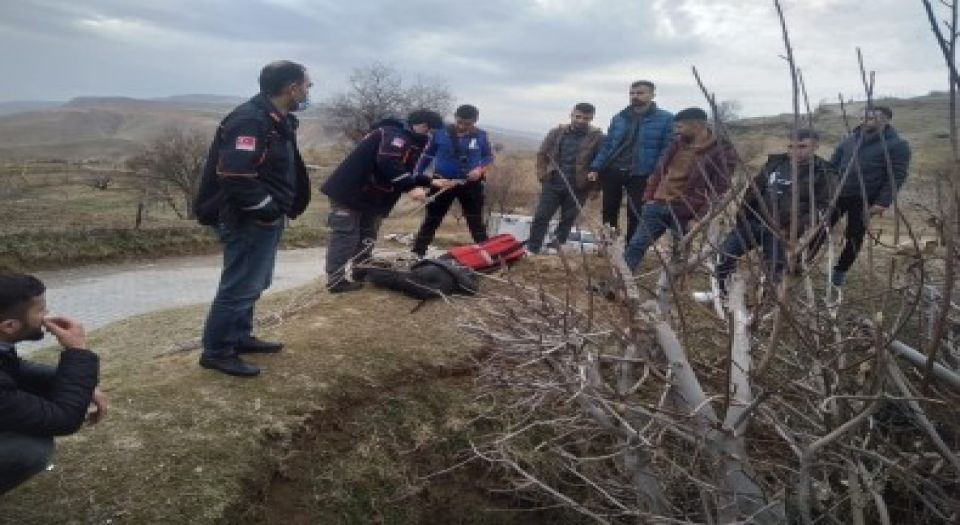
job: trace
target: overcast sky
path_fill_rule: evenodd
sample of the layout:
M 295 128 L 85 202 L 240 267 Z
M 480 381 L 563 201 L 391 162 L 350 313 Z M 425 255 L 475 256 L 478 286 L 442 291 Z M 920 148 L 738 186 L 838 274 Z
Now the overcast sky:
M 0 100 L 66 100 L 79 95 L 162 96 L 191 93 L 250 95 L 256 90 L 256 75 L 263 64 L 278 57 L 299 61 L 308 66 L 316 85 L 311 97 L 317 101 L 342 88 L 352 69 L 378 61 L 394 66 L 409 78 L 418 75 L 446 80 L 460 103 L 473 103 L 481 109 L 481 123 L 537 132 L 565 119 L 574 103 L 587 100 L 598 106 L 597 123 L 605 127 L 610 116 L 625 105 L 629 81 L 645 78 L 658 83 L 658 103 L 670 110 L 703 103 L 689 69 L 694 64 L 719 99 L 738 99 L 746 116 L 791 111 L 790 87 L 779 26 L 771 0 L 395 0 L 4 0 L 0 1 Z M 862 98 L 855 48 L 861 46 L 869 69 L 877 70 L 877 94 L 911 96 L 946 88 L 944 67 L 919 0 L 783 0 L 795 50 L 813 102 L 845 95 Z

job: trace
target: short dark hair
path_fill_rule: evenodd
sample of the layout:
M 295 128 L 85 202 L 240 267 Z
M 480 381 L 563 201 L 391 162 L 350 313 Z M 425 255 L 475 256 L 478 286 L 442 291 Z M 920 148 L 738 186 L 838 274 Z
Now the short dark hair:
M 0 321 L 7 319 L 22 319 L 31 300 L 42 295 L 46 289 L 44 284 L 34 276 L 16 273 L 0 273 Z
M 674 117 L 674 121 L 701 121 L 705 122 L 709 119 L 706 111 L 698 107 L 690 107 L 677 112 Z
M 259 76 L 259 84 L 261 93 L 271 96 L 279 95 L 281 91 L 292 84 L 302 82 L 306 77 L 306 68 L 302 65 L 291 61 L 283 60 L 278 60 L 270 63 L 263 67 Z
M 868 108 L 868 111 L 876 111 L 881 113 L 885 115 L 888 120 L 892 120 L 893 116 L 893 112 L 891 108 L 887 106 L 879 105 L 875 105 Z
M 428 124 L 430 129 L 438 129 L 443 127 L 443 119 L 441 115 L 434 111 L 426 109 L 419 109 L 410 113 L 407 118 L 407 122 L 409 125 L 422 124 Z
M 788 136 L 789 140 L 800 141 L 810 139 L 817 141 L 819 141 L 820 137 L 819 133 L 815 129 L 809 128 L 802 128 L 792 131 Z
M 458 107 L 455 112 L 455 117 L 462 119 L 468 120 L 472 120 L 476 121 L 479 116 L 479 111 L 474 105 L 465 104 Z
M 630 88 L 635 88 L 640 86 L 644 86 L 649 87 L 651 91 L 656 91 L 655 85 L 652 81 L 646 80 L 639 80 L 634 82 L 630 86 Z
M 586 102 L 582 102 L 576 104 L 573 109 L 576 111 L 589 115 L 594 115 L 596 110 L 594 105 Z

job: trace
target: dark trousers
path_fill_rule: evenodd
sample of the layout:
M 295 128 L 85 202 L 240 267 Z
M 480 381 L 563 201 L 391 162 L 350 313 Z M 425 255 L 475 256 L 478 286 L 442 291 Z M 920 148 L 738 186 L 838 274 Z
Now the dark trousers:
M 763 259 L 766 271 L 772 282 L 778 282 L 785 264 L 785 252 L 782 240 L 764 224 L 757 220 L 746 219 L 738 221 L 736 226 L 727 236 L 720 246 L 717 265 L 715 271 L 722 290 L 726 290 L 726 280 L 734 271 L 738 260 L 750 251 L 758 247 L 762 249 Z
M 560 219 L 554 234 L 558 243 L 563 244 L 566 240 L 585 200 L 586 192 L 574 190 L 572 184 L 568 186 L 563 180 L 557 181 L 553 180 L 543 184 L 542 189 L 532 223 L 527 248 L 532 253 L 540 253 L 551 219 L 558 209 L 560 210 Z
M 348 262 L 352 261 L 356 263 L 362 262 L 370 258 L 376 241 L 383 217 L 379 212 L 360 211 L 345 207 L 331 200 L 327 224 L 329 231 L 329 237 L 326 255 L 325 268 L 328 286 L 336 283 L 345 277 L 344 270 Z
M 461 185 L 452 188 L 440 194 L 430 203 L 426 207 L 426 214 L 417 234 L 414 244 L 413 251 L 418 254 L 423 255 L 433 240 L 437 229 L 441 224 L 449 209 L 455 200 L 459 201 L 462 211 L 473 240 L 478 243 L 487 240 L 488 236 L 483 219 L 484 187 L 482 181 L 469 181 Z
M 867 230 L 867 219 L 869 204 L 859 196 L 839 197 L 837 201 L 829 222 L 831 228 L 845 215 L 847 220 L 844 234 L 845 243 L 834 269 L 840 272 L 846 272 L 851 268 L 862 246 Z
M 283 221 L 279 220 L 273 225 L 263 225 L 247 218 L 236 224 L 221 223 L 218 228 L 219 237 L 224 247 L 222 271 L 217 291 L 206 320 L 202 334 L 203 356 L 211 358 L 217 358 L 235 355 L 237 345 L 249 338 L 253 329 L 254 307 L 261 294 L 271 285 L 276 259 L 276 255 L 283 229 Z
M 629 169 L 606 169 L 601 176 L 602 202 L 602 222 L 618 229 L 620 210 L 625 192 L 627 197 L 627 227 L 625 240 L 632 239 L 640 220 L 644 190 L 646 185 L 647 177 L 631 176 Z
M 834 270 L 841 272 L 847 272 L 852 266 L 861 248 L 866 235 L 867 227 L 866 219 L 868 214 L 869 203 L 863 201 L 862 197 L 858 196 L 838 197 L 836 204 L 829 218 L 829 226 L 817 233 L 812 242 L 808 257 L 810 260 L 821 249 L 828 236 L 830 231 L 845 214 L 847 218 L 846 227 L 844 232 L 845 242 L 839 258 L 835 265 Z
M 682 237 L 686 225 L 677 220 L 670 205 L 657 202 L 647 202 L 642 209 L 639 224 L 635 233 L 630 239 L 625 249 L 624 258 L 630 270 L 636 272 L 648 248 L 658 240 L 667 230 L 671 231 L 675 238 Z
M 46 468 L 54 451 L 54 441 L 52 437 L 42 437 L 25 435 L 11 432 L 0 432 L 0 494 L 6 493 Z

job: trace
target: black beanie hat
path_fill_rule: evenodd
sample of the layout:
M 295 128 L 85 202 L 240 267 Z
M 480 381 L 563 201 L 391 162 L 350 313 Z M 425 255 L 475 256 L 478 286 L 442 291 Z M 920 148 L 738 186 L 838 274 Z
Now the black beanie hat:
M 428 124 L 430 129 L 438 129 L 443 127 L 443 120 L 441 115 L 435 111 L 423 109 L 419 109 L 412 112 L 407 116 L 407 125 Z
M 697 107 L 690 107 L 682 110 L 675 114 L 674 121 L 708 121 L 708 114 L 702 109 Z

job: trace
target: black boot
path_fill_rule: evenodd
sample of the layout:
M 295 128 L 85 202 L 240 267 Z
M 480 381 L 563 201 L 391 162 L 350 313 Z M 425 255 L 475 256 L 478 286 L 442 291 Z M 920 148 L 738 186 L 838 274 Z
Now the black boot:
M 278 342 L 270 342 L 261 340 L 256 337 L 252 336 L 238 345 L 236 349 L 238 354 L 251 353 L 277 353 L 281 351 L 284 345 Z
M 218 357 L 209 357 L 201 356 L 199 363 L 201 367 L 218 371 L 228 375 L 240 377 L 253 377 L 259 375 L 260 369 L 255 365 L 242 361 L 238 356 Z

